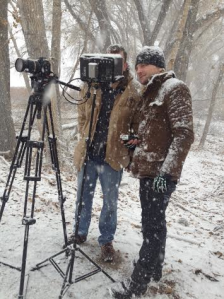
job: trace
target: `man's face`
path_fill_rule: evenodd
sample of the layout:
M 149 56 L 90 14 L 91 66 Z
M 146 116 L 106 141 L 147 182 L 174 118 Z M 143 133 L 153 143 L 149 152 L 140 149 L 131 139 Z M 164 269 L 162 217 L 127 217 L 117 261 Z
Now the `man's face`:
M 137 64 L 136 69 L 137 76 L 139 81 L 141 84 L 146 85 L 151 77 L 156 74 L 159 74 L 161 72 L 161 68 L 159 68 L 153 65 L 147 64 Z
M 125 70 L 126 72 L 127 66 L 128 66 L 126 60 L 125 62 L 124 52 L 122 51 L 118 52 L 111 52 L 111 54 L 120 54 L 122 56 L 123 60 L 123 70 L 122 68 L 124 74 Z
M 123 73 L 126 71 L 127 67 L 127 62 L 125 61 L 124 52 L 122 51 L 117 54 L 120 54 L 122 56 L 123 60 Z

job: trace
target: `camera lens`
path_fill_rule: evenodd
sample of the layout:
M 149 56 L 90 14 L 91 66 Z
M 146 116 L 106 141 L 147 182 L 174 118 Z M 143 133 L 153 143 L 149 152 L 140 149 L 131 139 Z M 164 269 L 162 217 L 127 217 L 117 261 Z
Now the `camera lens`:
M 18 58 L 15 63 L 15 67 L 18 72 L 23 72 L 25 68 L 24 60 L 20 58 Z

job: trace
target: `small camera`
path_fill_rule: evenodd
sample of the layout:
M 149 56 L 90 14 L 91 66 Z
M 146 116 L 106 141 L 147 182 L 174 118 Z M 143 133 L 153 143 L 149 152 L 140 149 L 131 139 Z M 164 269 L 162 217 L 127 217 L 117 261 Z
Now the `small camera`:
M 128 135 L 122 134 L 121 136 L 120 134 L 120 139 L 124 142 L 124 146 L 130 150 L 134 150 L 136 146 L 136 144 L 128 144 L 128 140 L 129 141 L 133 139 L 138 139 L 138 136 L 134 134 Z
M 133 134 L 134 135 L 130 135 L 126 134 L 128 135 L 122 134 L 121 133 L 120 138 L 121 140 L 125 142 L 123 143 L 126 143 L 131 140 L 134 139 L 138 139 L 138 136 Z
M 117 81 L 123 78 L 123 57 L 119 54 L 83 54 L 80 58 L 80 76 L 82 81 L 90 82 L 103 83 L 112 83 Z
M 46 76 L 50 75 L 51 71 L 51 65 L 49 61 L 42 57 L 37 60 L 25 60 L 21 58 L 17 58 L 16 62 L 15 63 L 15 67 L 18 72 L 27 72 L 36 75 L 42 75 Z

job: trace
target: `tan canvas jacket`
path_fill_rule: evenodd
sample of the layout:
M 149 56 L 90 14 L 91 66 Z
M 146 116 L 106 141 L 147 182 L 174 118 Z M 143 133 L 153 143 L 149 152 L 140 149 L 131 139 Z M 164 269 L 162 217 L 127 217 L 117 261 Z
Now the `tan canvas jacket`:
M 118 171 L 128 166 L 130 159 L 129 150 L 121 143 L 120 134 L 129 134 L 131 128 L 136 128 L 135 119 L 135 113 L 137 104 L 140 99 L 138 92 L 139 85 L 129 73 L 126 79 L 126 87 L 123 93 L 116 96 L 112 111 L 110 117 L 105 160 L 112 168 Z M 88 136 L 93 96 L 94 88 L 91 88 L 91 96 L 84 105 L 78 105 L 78 119 L 80 139 L 75 149 L 74 162 L 77 170 L 80 171 L 84 161 L 86 153 L 86 139 Z M 92 141 L 96 128 L 97 121 L 101 106 L 107 103 L 102 103 L 101 89 L 98 89 L 96 95 L 96 104 L 94 112 L 91 136 Z M 81 98 L 83 98 L 88 88 L 85 85 L 80 94 Z M 114 83 L 113 88 L 117 87 L 118 83 Z

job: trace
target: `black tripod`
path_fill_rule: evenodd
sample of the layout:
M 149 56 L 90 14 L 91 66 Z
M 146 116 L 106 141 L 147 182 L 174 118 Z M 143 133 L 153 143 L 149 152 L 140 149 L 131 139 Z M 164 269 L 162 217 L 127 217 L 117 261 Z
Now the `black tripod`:
M 77 244 L 77 239 L 79 227 L 81 213 L 82 209 L 83 195 L 87 173 L 87 165 L 89 157 L 89 152 L 91 136 L 92 127 L 94 111 L 96 98 L 96 93 L 98 88 L 98 84 L 95 84 L 94 88 L 94 93 L 91 113 L 90 124 L 87 141 L 87 147 L 86 154 L 84 162 L 83 179 L 82 178 L 81 192 L 80 199 L 78 205 L 78 210 L 75 227 L 75 236 L 74 240 L 73 245 L 69 246 L 63 250 L 51 257 L 36 265 L 37 266 L 31 270 L 36 270 L 42 268 L 47 261 L 51 262 L 59 274 L 63 277 L 63 284 L 60 292 L 59 299 L 60 299 L 64 296 L 68 289 L 71 285 L 87 278 L 100 272 L 107 276 L 112 282 L 116 281 L 109 275 L 96 263 L 86 254 L 80 248 Z M 80 253 L 90 262 L 94 265 L 96 269 L 73 280 L 72 281 L 73 274 L 74 264 L 76 256 L 76 251 Z M 69 253 L 70 258 L 65 274 L 63 271 L 55 261 L 52 263 L 52 259 L 64 253 L 65 252 Z M 87 92 L 88 96 L 86 97 L 90 97 L 90 91 Z M 89 91 L 91 85 L 89 83 Z
M 38 84 L 34 77 L 33 85 L 37 87 L 33 89 L 37 91 L 32 94 L 29 99 L 29 103 L 26 111 L 23 123 L 10 169 L 10 171 L 2 199 L 2 204 L 0 214 L 0 220 L 1 220 L 5 205 L 9 198 L 10 193 L 15 176 L 17 168 L 21 167 L 24 156 L 26 153 L 25 170 L 24 178 L 27 182 L 26 188 L 24 210 L 23 220 L 22 222 L 25 226 L 24 245 L 23 250 L 22 265 L 21 269 L 5 263 L 1 262 L 2 264 L 21 271 L 20 289 L 18 299 L 23 299 L 25 272 L 27 253 L 29 230 L 29 226 L 35 223 L 37 221 L 33 218 L 34 214 L 34 210 L 36 190 L 37 181 L 41 181 L 41 171 L 45 132 L 47 131 L 53 169 L 56 171 L 56 176 L 63 228 L 65 245 L 65 249 L 46 259 L 32 268 L 32 271 L 37 270 L 44 266 L 46 262 L 50 262 L 63 279 L 63 283 L 59 297 L 61 299 L 72 284 L 80 281 L 100 272 L 104 273 L 112 282 L 116 281 L 110 276 L 86 254 L 77 245 L 77 239 L 80 219 L 82 208 L 83 194 L 86 178 L 86 168 L 88 161 L 90 143 L 93 119 L 96 97 L 96 92 L 99 85 L 95 85 L 89 131 L 87 142 L 87 149 L 84 164 L 84 168 L 80 199 L 78 207 L 78 213 L 76 221 L 75 234 L 74 242 L 72 246 L 68 246 L 64 210 L 63 206 L 65 199 L 62 194 L 62 190 L 55 135 L 54 130 L 52 112 L 50 103 L 43 105 L 43 86 Z M 79 252 L 96 267 L 96 269 L 75 279 L 74 281 L 72 280 L 76 251 Z M 31 141 L 31 135 L 32 127 L 34 122 L 35 116 L 41 117 L 42 108 L 44 112 L 43 125 L 41 137 L 41 141 Z M 64 253 L 71 256 L 65 274 L 56 262 L 54 258 Z M 29 184 L 32 180 L 34 184 L 30 217 L 27 216 L 27 209 Z M 30 112 L 28 132 L 27 136 L 23 135 L 24 130 L 27 118 Z M 78 87 L 56 80 L 56 82 L 77 90 L 81 90 Z M 31 166 L 33 149 L 37 149 L 36 159 Z M 32 167 L 34 164 L 33 175 L 31 173 Z M 90 96 L 89 91 L 87 96 Z
M 51 105 L 50 101 L 44 104 L 44 100 L 43 96 L 46 85 L 49 83 L 50 79 L 33 76 L 31 79 L 31 83 L 34 90 L 33 94 L 29 98 L 28 105 L 25 114 L 21 130 L 19 134 L 15 151 L 12 161 L 5 189 L 2 198 L 1 197 L 2 203 L 0 213 L 0 221 L 1 221 L 5 206 L 9 198 L 11 190 L 17 169 L 21 167 L 25 155 L 25 162 L 24 179 L 26 182 L 26 188 L 22 223 L 25 227 L 24 240 L 22 258 L 22 264 L 21 268 L 15 267 L 6 263 L 0 262 L 2 264 L 17 270 L 21 271 L 19 293 L 18 298 L 20 299 L 24 298 L 24 286 L 29 235 L 30 226 L 36 223 L 34 216 L 35 201 L 37 185 L 37 182 L 41 180 L 41 172 L 45 137 L 46 131 L 48 140 L 52 165 L 53 170 L 55 171 L 57 184 L 58 198 L 60 206 L 64 239 L 65 244 L 67 247 L 67 237 L 64 207 L 65 198 L 63 195 L 56 142 Z M 35 142 L 32 138 L 32 131 L 35 119 L 41 119 L 41 115 L 43 112 L 43 119 L 41 135 L 41 139 Z M 31 208 L 28 201 L 29 189 L 31 184 L 33 184 L 32 189 L 32 193 Z M 26 135 L 25 131 L 27 123 L 28 118 L 28 130 Z

